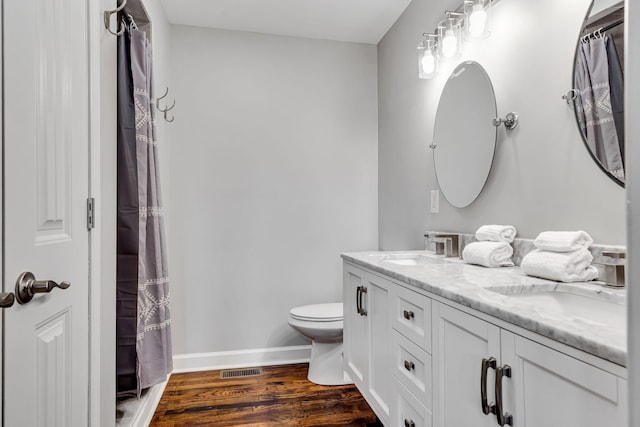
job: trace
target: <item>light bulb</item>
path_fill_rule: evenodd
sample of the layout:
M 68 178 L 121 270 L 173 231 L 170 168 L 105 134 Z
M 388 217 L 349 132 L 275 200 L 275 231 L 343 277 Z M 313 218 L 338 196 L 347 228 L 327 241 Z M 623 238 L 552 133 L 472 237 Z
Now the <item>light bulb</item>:
M 450 58 L 456 55 L 458 46 L 458 41 L 456 36 L 453 30 L 449 29 L 445 31 L 445 35 L 442 41 L 442 53 L 445 58 Z
M 432 51 L 430 49 L 426 49 L 421 59 L 421 64 L 423 73 L 427 75 L 432 74 L 435 70 L 435 58 Z
M 469 34 L 474 37 L 478 37 L 482 35 L 485 31 L 485 27 L 487 19 L 487 14 L 481 5 L 474 5 L 471 13 L 469 17 Z

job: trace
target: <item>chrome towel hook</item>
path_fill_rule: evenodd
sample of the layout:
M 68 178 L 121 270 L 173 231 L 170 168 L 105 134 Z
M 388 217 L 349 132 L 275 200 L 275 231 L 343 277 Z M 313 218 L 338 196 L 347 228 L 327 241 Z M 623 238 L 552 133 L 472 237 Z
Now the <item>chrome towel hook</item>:
M 104 11 L 104 21 L 105 27 L 108 32 L 116 36 L 119 36 L 123 34 L 125 30 L 125 26 L 123 24 L 117 32 L 113 32 L 110 28 L 110 19 L 111 15 L 116 14 L 123 10 L 127 4 L 127 0 L 123 0 L 120 6 L 113 10 L 108 11 Z
M 165 121 L 169 122 L 173 122 L 174 121 L 174 117 L 172 115 L 171 119 L 167 119 L 167 112 L 171 110 L 175 107 L 177 101 L 173 100 L 173 102 L 169 107 L 165 106 L 165 108 L 164 109 L 160 107 L 160 100 L 166 98 L 169 92 L 169 88 L 167 87 L 164 94 L 160 97 L 156 98 L 156 107 L 159 111 L 163 113 Z
M 163 113 L 165 121 L 169 122 L 173 122 L 175 118 L 173 117 L 175 116 L 171 116 L 171 119 L 168 119 L 167 116 L 167 112 L 171 110 L 175 107 L 176 103 L 175 99 L 171 105 L 172 106 L 166 107 L 164 110 L 162 109 L 159 110 Z
M 164 95 L 161 96 L 156 99 L 156 108 L 162 111 L 162 108 L 161 110 L 159 101 L 167 96 L 169 91 L 169 90 L 168 86 L 165 91 Z

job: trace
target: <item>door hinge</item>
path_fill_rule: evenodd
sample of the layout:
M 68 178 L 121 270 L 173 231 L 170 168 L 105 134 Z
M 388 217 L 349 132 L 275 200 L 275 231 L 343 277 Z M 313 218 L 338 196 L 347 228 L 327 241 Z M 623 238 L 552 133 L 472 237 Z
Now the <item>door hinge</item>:
M 88 198 L 87 201 L 87 226 L 88 230 L 92 230 L 95 226 L 95 199 L 93 198 Z

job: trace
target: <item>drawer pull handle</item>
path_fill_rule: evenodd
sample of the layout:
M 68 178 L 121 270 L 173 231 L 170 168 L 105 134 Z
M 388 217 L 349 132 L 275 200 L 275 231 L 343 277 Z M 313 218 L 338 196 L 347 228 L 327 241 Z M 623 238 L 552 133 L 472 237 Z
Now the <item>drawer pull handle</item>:
M 403 312 L 403 317 L 408 320 L 413 319 L 415 316 L 413 311 L 409 311 L 405 310 Z
M 411 371 L 415 369 L 415 364 L 412 362 L 405 360 L 404 363 L 404 367 L 407 371 Z
M 504 413 L 503 410 L 502 382 L 503 377 L 511 378 L 511 367 L 508 365 L 504 365 L 503 367 L 497 368 L 496 372 L 495 383 L 495 394 L 496 404 L 495 406 L 497 419 L 500 426 L 504 426 L 506 424 L 513 427 L 513 416 L 509 413 Z
M 487 377 L 488 369 L 491 368 L 495 370 L 497 365 L 497 362 L 495 358 L 492 357 L 488 359 L 483 358 L 481 366 L 481 400 L 482 410 L 485 415 L 487 415 L 490 413 L 496 413 L 496 408 L 494 404 L 488 404 L 487 395 Z
M 415 427 L 415 422 L 413 420 L 405 419 L 404 422 L 404 426 L 407 427 Z

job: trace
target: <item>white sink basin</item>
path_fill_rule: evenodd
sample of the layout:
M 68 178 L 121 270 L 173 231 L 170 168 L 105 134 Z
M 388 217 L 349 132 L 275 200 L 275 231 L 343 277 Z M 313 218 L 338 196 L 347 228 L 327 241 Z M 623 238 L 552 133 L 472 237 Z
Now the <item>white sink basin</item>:
M 391 263 L 396 265 L 405 266 L 414 266 L 427 264 L 440 263 L 444 262 L 439 258 L 435 258 L 415 253 L 399 253 L 397 254 L 391 254 L 385 255 L 382 259 L 382 261 Z
M 511 289 L 507 286 L 503 287 L 487 288 L 487 289 L 501 294 L 522 302 L 535 306 L 538 313 L 555 314 L 569 317 L 573 319 L 587 323 L 593 323 L 617 325 L 624 325 L 626 321 L 626 297 L 619 292 L 599 289 L 593 285 L 586 286 L 582 285 L 571 285 L 561 284 L 549 287 L 545 286 L 534 286 L 527 288 Z
M 399 265 L 417 265 L 419 264 L 419 260 L 414 258 L 408 258 L 406 259 L 396 259 L 384 260 L 391 263 Z

